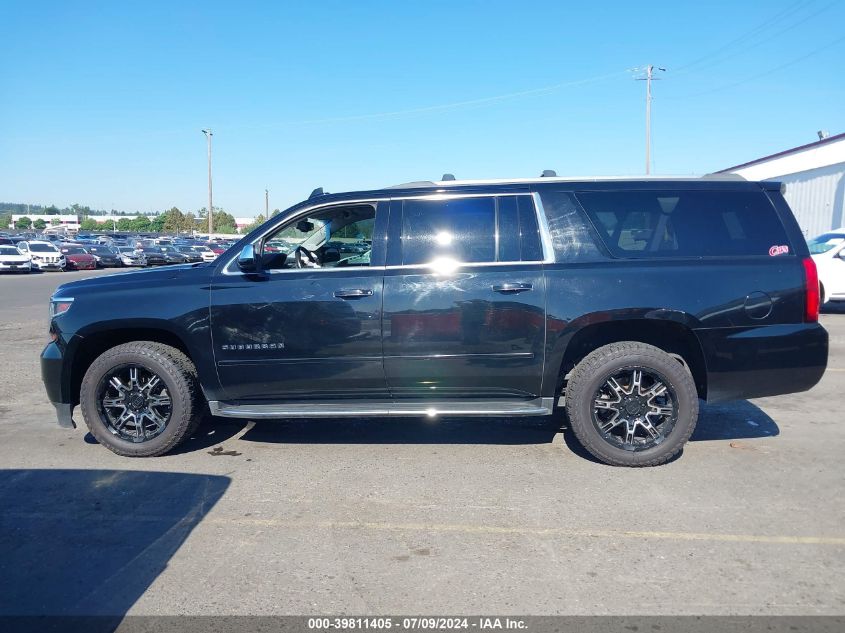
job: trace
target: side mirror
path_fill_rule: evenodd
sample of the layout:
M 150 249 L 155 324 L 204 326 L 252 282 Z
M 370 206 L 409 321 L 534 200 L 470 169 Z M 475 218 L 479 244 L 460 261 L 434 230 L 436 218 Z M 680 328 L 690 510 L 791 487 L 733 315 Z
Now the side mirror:
M 237 259 L 237 264 L 239 268 L 243 273 L 252 274 L 260 272 L 261 267 L 259 259 L 256 255 L 254 244 L 248 244 L 243 247 Z

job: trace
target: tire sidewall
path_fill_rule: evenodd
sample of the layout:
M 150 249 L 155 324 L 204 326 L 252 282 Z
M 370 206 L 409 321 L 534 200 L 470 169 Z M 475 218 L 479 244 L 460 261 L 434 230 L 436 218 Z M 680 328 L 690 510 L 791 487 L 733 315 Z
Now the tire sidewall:
M 173 443 L 173 436 L 179 431 L 177 421 L 190 412 L 190 405 L 183 396 L 185 392 L 178 383 L 182 378 L 178 367 L 168 359 L 161 359 L 158 354 L 122 351 L 115 354 L 105 354 L 92 363 L 83 380 L 80 396 L 80 402 L 85 422 L 92 435 L 102 444 L 121 454 L 145 455 L 157 453 Z M 172 403 L 171 415 L 164 431 L 152 439 L 138 443 L 123 439 L 111 432 L 101 417 L 97 391 L 103 377 L 116 368 L 125 365 L 137 365 L 150 370 L 160 377 L 165 384 Z
M 608 359 L 597 367 L 581 384 L 570 417 L 570 423 L 578 426 L 577 433 L 586 435 L 590 444 L 613 461 L 633 465 L 660 462 L 663 457 L 672 455 L 688 440 L 697 419 L 698 400 L 693 381 L 685 367 L 667 355 L 665 360 L 657 358 L 650 354 L 629 353 Z M 627 368 L 636 367 L 653 370 L 665 378 L 677 401 L 677 418 L 671 432 L 659 445 L 639 451 L 630 451 L 614 446 L 603 437 L 593 422 L 593 396 L 609 376 Z

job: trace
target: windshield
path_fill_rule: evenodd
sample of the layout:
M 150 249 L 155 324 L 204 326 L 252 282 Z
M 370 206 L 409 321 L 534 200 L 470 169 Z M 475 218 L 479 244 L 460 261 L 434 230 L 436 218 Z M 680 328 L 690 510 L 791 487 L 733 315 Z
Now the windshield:
M 55 246 L 48 244 L 44 244 L 34 243 L 29 245 L 29 249 L 33 252 L 45 252 L 54 253 L 59 251 Z
M 825 233 L 807 242 L 810 254 L 820 254 L 828 251 L 845 242 L 845 234 L 841 233 Z
M 140 250 L 145 253 L 150 253 L 159 254 L 163 253 L 161 249 L 156 247 L 144 247 Z
M 84 248 L 78 247 L 68 247 L 62 249 L 62 252 L 66 254 L 72 254 L 76 255 L 81 254 L 87 254 Z
M 101 254 L 111 254 L 114 252 L 111 248 L 102 246 L 89 247 L 89 251 L 94 253 Z
M 0 246 L 0 255 L 20 255 L 19 251 L 15 248 L 10 246 Z

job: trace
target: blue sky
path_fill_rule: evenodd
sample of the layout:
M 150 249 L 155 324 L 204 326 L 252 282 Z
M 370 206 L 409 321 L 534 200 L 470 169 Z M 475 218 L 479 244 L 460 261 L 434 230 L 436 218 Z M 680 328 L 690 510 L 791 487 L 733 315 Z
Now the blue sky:
M 460 178 L 535 176 L 550 167 L 562 175 L 637 174 L 644 170 L 644 86 L 629 69 L 651 63 L 668 68 L 653 90 L 653 173 L 701 174 L 814 140 L 818 129 L 845 132 L 845 1 L 775 0 L 764 2 L 445 2 L 96 2 L 6 0 L 0 9 L 4 51 L 0 55 L 0 200 L 154 211 L 175 205 L 194 212 L 206 202 L 205 126 L 214 130 L 215 204 L 239 216 L 262 212 L 264 187 L 270 189 L 271 207 L 286 208 L 320 185 L 329 191 L 376 187 L 454 173 Z

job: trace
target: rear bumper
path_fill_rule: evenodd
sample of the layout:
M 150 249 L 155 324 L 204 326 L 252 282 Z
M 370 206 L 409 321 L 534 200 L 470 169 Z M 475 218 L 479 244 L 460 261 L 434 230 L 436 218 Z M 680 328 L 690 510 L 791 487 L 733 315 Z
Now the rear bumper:
M 707 402 L 713 402 L 771 396 L 806 391 L 819 382 L 826 368 L 828 355 L 828 334 L 820 324 L 806 324 L 776 325 L 747 328 L 718 328 L 695 331 L 703 349 L 707 371 Z

